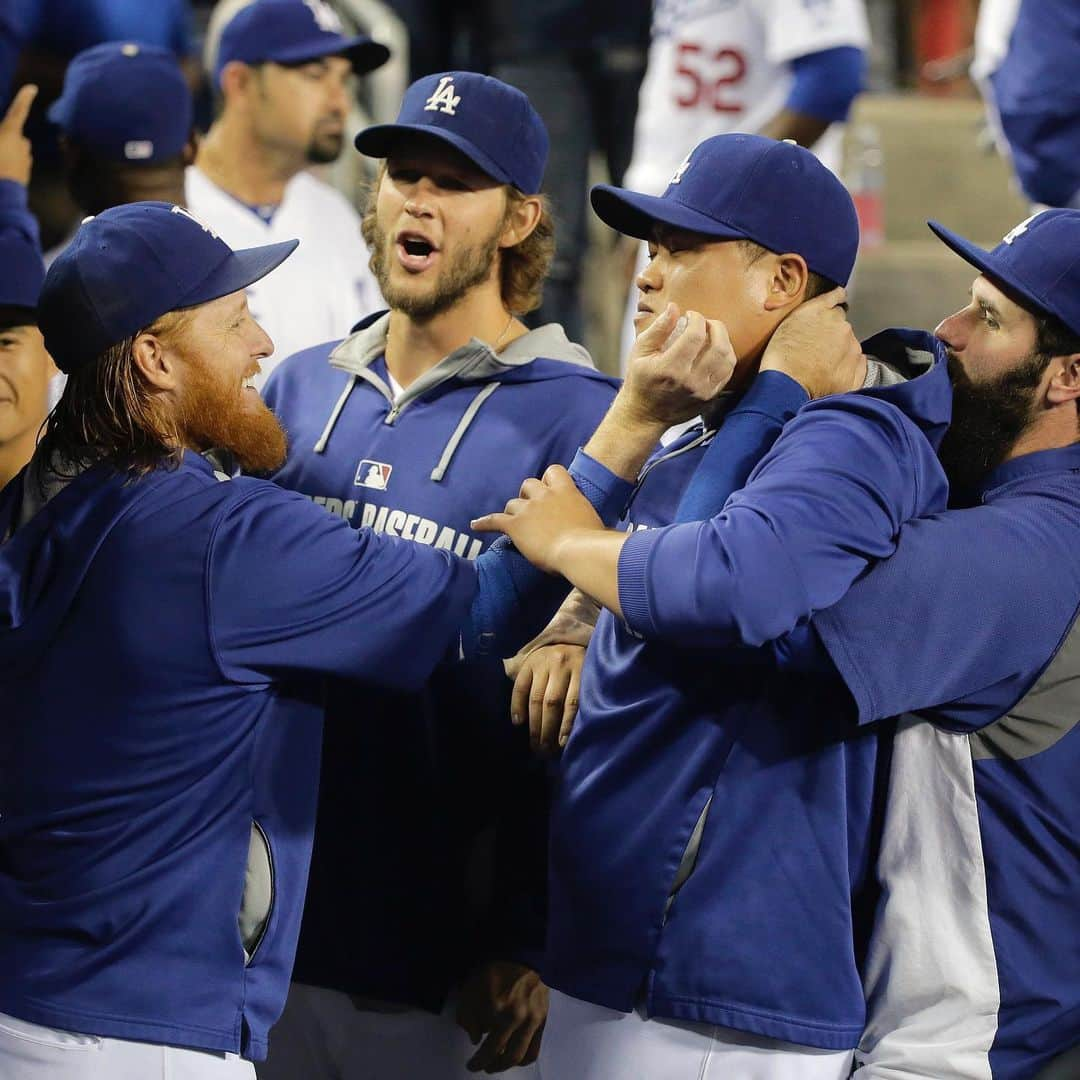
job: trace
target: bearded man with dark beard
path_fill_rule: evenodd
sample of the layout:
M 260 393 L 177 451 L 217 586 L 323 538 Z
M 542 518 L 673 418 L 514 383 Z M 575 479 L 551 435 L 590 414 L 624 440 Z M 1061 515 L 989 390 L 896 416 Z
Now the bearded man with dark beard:
M 523 478 L 568 461 L 588 439 L 614 397 L 614 383 L 594 370 L 587 352 L 554 323 L 530 331 L 521 318 L 538 306 L 553 252 L 553 225 L 540 187 L 549 145 L 544 125 L 524 93 L 494 79 L 465 71 L 423 78 L 408 89 L 396 122 L 360 132 L 356 148 L 381 160 L 362 221 L 373 272 L 389 308 L 364 320 L 350 336 L 293 356 L 275 369 L 264 394 L 290 434 L 290 457 L 274 478 L 350 521 L 474 559 L 490 541 L 471 529 L 471 520 L 516 496 Z M 261 1076 L 265 1079 L 363 1074 L 457 1080 L 466 1066 L 498 1070 L 531 1064 L 538 1050 L 548 999 L 537 971 L 544 938 L 547 791 L 544 765 L 531 756 L 527 732 L 509 727 L 510 686 L 499 663 L 439 676 L 419 694 L 387 694 L 340 681 L 329 688 L 316 848 L 293 989 Z M 377 818 L 381 828 L 358 834 L 354 823 Z M 376 879 L 360 868 L 379 866 Z M 375 722 L 356 725 L 358 713 Z

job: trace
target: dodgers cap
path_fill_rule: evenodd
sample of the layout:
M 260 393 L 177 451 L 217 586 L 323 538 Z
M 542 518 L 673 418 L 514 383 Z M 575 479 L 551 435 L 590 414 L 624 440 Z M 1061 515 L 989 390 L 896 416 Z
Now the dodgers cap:
M 458 70 L 427 76 L 413 83 L 406 91 L 396 122 L 367 127 L 354 138 L 357 150 L 370 157 L 387 158 L 396 139 L 408 132 L 427 134 L 455 147 L 487 175 L 501 183 L 511 184 L 526 194 L 536 194 L 540 189 L 548 156 L 549 138 L 542 120 L 523 91 L 490 76 Z
M 774 252 L 800 254 L 813 271 L 840 285 L 847 285 L 855 260 L 860 236 L 854 203 L 839 179 L 808 150 L 791 142 L 744 134 L 722 134 L 702 141 L 682 162 L 662 196 L 651 196 L 601 184 L 591 190 L 591 203 L 599 218 L 618 232 L 648 240 L 656 223 L 688 230 L 720 239 L 749 239 Z
M 1029 306 L 1056 316 L 1074 333 L 1080 334 L 1080 210 L 1064 209 L 1047 209 L 1033 215 L 1015 227 L 991 251 L 986 251 L 934 221 L 928 222 L 929 227 L 945 244 L 985 275 L 1019 296 Z
M 163 47 L 118 41 L 96 45 L 79 53 L 66 68 L 62 94 L 50 107 L 46 116 L 68 136 L 111 160 L 156 162 L 179 154 L 191 134 L 193 123 L 192 95 L 174 54 Z
M 222 69 L 228 62 L 296 64 L 338 54 L 348 58 L 356 74 L 363 74 L 378 68 L 390 58 L 389 48 L 363 35 L 345 36 L 339 15 L 323 0 L 256 0 L 235 14 L 222 30 L 218 46 L 214 75 L 214 83 L 219 86 Z
M 47 272 L 38 305 L 38 321 L 48 351 L 65 374 L 96 360 L 109 347 L 142 330 L 169 311 L 205 303 L 247 287 L 273 270 L 298 246 L 295 240 L 235 251 L 188 211 L 165 202 L 138 202 L 114 207 L 84 221 L 67 248 L 57 257 Z

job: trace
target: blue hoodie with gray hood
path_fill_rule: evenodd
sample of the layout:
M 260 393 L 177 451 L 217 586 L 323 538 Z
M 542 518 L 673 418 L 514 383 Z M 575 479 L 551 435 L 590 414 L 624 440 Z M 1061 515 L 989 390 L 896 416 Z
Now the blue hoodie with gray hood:
M 545 934 L 547 798 L 545 768 L 529 752 L 525 730 L 509 726 L 509 683 L 498 660 L 440 668 L 419 692 L 404 692 L 335 679 L 329 687 L 318 825 L 295 978 L 371 999 L 440 1010 L 450 987 L 486 959 L 516 960 L 538 968 Z M 475 338 L 396 395 L 383 358 L 389 315 L 366 319 L 348 339 L 302 352 L 277 367 L 264 392 L 290 434 L 290 457 L 275 479 L 352 523 L 475 559 L 492 537 L 471 532 L 469 520 L 514 498 L 524 476 L 540 475 L 551 462 L 566 464 L 595 428 L 613 398 L 615 383 L 592 368 L 588 353 L 553 324 L 533 330 L 497 353 Z

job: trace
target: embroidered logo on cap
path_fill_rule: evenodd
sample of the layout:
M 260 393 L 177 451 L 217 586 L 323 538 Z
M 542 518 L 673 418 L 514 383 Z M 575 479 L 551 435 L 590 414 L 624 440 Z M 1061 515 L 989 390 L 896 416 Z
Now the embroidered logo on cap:
M 124 148 L 124 155 L 127 160 L 147 160 L 153 157 L 154 149 L 154 145 L 152 141 L 148 140 L 132 140 L 125 143 Z
M 440 111 L 449 115 L 456 115 L 456 110 L 461 101 L 460 95 L 455 95 L 452 76 L 443 76 L 433 94 L 428 98 L 424 107 L 424 111 Z
M 359 462 L 354 481 L 354 486 L 361 486 L 373 489 L 386 491 L 392 470 L 392 465 L 368 459 L 364 459 Z
M 1030 223 L 1044 211 L 1040 210 L 1028 217 L 1017 225 L 1004 236 L 1002 242 L 1010 245 L 1020 236 L 1027 232 Z
M 201 220 L 193 213 L 185 208 L 174 205 L 171 209 L 171 213 L 180 215 L 186 217 L 201 228 L 215 239 L 219 239 L 218 235 L 211 227 Z
M 302 0 L 311 12 L 319 28 L 323 31 L 329 33 L 342 33 L 343 27 L 340 18 L 334 10 L 321 0 Z
M 691 158 L 689 154 L 678 167 L 669 182 L 669 184 L 679 184 L 683 176 L 689 167 Z

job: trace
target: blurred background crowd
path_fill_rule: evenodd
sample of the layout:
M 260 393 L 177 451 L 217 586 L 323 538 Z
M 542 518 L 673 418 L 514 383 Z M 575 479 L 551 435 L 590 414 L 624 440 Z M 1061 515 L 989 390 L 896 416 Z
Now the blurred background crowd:
M 429 0 L 330 0 L 348 30 L 366 33 L 389 48 L 390 60 L 354 81 L 348 131 L 394 117 L 406 85 L 424 74 L 459 68 L 491 73 L 526 90 L 544 118 L 553 141 L 545 188 L 552 200 L 558 228 L 558 253 L 536 321 L 561 321 L 572 340 L 584 341 L 603 370 L 617 371 L 626 333 L 624 312 L 635 256 L 587 211 L 587 186 L 605 180 L 657 186 L 650 172 L 670 173 L 672 165 L 641 146 L 642 119 L 652 97 L 676 95 L 680 105 L 703 106 L 718 130 L 756 130 L 813 141 L 759 113 L 783 108 L 783 97 L 770 107 L 759 88 L 745 87 L 749 102 L 739 100 L 740 54 L 702 42 L 679 40 L 679 25 L 693 25 L 717 5 L 701 0 L 558 0 L 483 0 L 464 6 Z M 864 0 L 869 37 L 862 92 L 851 107 L 842 141 L 827 152 L 859 205 L 864 244 L 853 290 L 852 319 L 860 335 L 887 324 L 927 326 L 941 309 L 942 295 L 962 296 L 968 271 L 931 238 L 923 223 L 931 216 L 982 242 L 998 239 L 1033 203 L 1068 200 L 1020 188 L 983 97 L 1006 53 L 1019 0 L 869 0 Z M 122 39 L 165 47 L 175 53 L 193 97 L 195 131 L 205 133 L 213 121 L 218 95 L 213 76 L 220 30 L 250 0 L 5 0 L 0 6 L 0 88 L 6 97 L 27 81 L 40 87 L 27 127 L 35 158 L 29 196 L 47 254 L 65 241 L 82 215 L 71 194 L 56 128 L 45 116 L 61 92 L 65 70 L 75 54 L 99 42 Z M 360 200 L 371 162 L 350 151 L 318 168 L 354 205 Z M 1046 0 L 1043 20 L 1057 50 L 1076 32 L 1067 0 Z M 650 34 L 676 40 L 674 68 L 649 72 Z M 707 117 L 688 146 L 709 133 Z

